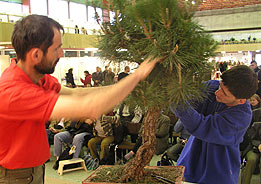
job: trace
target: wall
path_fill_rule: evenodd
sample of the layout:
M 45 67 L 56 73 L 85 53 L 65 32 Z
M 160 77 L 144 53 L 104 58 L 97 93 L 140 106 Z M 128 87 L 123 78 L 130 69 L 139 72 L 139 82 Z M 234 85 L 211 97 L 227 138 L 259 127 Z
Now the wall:
M 261 19 L 258 17 L 261 17 L 261 5 L 254 5 L 250 6 L 236 8 L 232 8 L 213 10 L 202 11 L 196 12 L 195 16 L 195 20 L 199 22 L 199 24 L 203 26 L 203 28 L 209 31 L 217 31 L 213 34 L 215 39 L 219 41 L 222 39 L 224 40 L 229 39 L 233 37 L 239 40 L 244 38 L 245 40 L 250 34 L 252 38 L 255 37 L 261 39 Z M 218 32 L 220 31 L 224 31 L 227 30 L 227 32 Z M 247 31 L 242 31 L 243 29 L 247 29 Z M 237 31 L 230 31 L 232 30 L 239 30 Z
M 96 48 L 98 43 L 98 36 L 94 35 L 75 34 L 67 33 L 68 30 L 65 27 L 65 32 L 66 32 L 63 37 L 63 48 Z M 11 43 L 11 38 L 14 26 L 14 23 L 0 22 L 0 42 L 7 42 Z
M 8 67 L 10 63 L 10 59 L 9 55 L 0 55 L 0 76 L 2 72 Z
M 14 24 L 10 23 L 2 22 L 0 22 L 0 42 L 11 42 L 11 37 L 13 30 Z

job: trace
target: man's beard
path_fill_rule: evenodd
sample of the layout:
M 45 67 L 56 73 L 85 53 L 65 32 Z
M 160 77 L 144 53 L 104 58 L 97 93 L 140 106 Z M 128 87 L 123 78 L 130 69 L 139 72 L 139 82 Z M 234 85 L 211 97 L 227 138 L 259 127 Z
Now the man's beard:
M 39 64 L 38 64 L 34 66 L 35 70 L 41 74 L 52 74 L 55 70 L 56 63 L 58 63 L 59 59 L 58 59 L 55 61 L 55 65 L 54 66 L 50 65 L 47 65 L 48 63 L 46 59 L 46 57 L 44 57 Z

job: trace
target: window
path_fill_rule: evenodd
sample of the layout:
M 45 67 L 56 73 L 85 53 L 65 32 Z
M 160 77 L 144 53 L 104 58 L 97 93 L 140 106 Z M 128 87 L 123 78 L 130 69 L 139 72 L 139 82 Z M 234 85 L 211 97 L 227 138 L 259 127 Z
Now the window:
M 9 55 L 11 59 L 12 58 L 16 57 L 16 52 L 13 50 L 9 51 L 4 51 L 4 55 Z
M 77 51 L 65 51 L 65 57 L 77 57 Z

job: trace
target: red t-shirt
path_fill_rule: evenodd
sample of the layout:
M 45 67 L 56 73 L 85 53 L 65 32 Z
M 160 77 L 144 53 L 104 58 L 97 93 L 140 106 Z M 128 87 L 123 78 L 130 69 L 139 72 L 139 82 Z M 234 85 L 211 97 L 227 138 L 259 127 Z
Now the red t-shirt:
M 46 133 L 45 124 L 49 119 L 55 104 L 59 97 L 58 92 L 60 91 L 61 87 L 56 78 L 46 74 L 40 81 L 38 85 L 34 84 L 30 78 L 17 66 L 15 61 L 12 61 L 10 65 L 2 74 L 0 81 L 0 100 L 1 98 L 0 107 L 0 166 L 8 169 L 27 168 L 34 167 L 42 164 L 51 157 Z

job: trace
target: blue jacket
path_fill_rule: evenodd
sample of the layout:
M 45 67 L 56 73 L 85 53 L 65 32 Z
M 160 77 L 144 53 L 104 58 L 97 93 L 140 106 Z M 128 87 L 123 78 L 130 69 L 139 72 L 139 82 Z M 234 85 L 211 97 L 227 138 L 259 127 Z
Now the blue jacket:
M 185 172 L 184 176 L 187 181 L 203 184 L 238 184 L 238 180 L 240 168 L 240 157 L 239 144 L 243 141 L 243 137 L 250 123 L 252 115 L 250 104 L 248 102 L 236 106 L 230 107 L 216 101 L 215 91 L 219 88 L 219 81 L 211 81 L 207 82 L 208 89 L 207 98 L 195 108 L 190 107 L 187 109 L 175 109 L 171 108 L 174 113 L 180 118 L 185 128 L 191 135 L 189 140 L 182 152 L 178 161 L 177 164 L 185 166 Z

